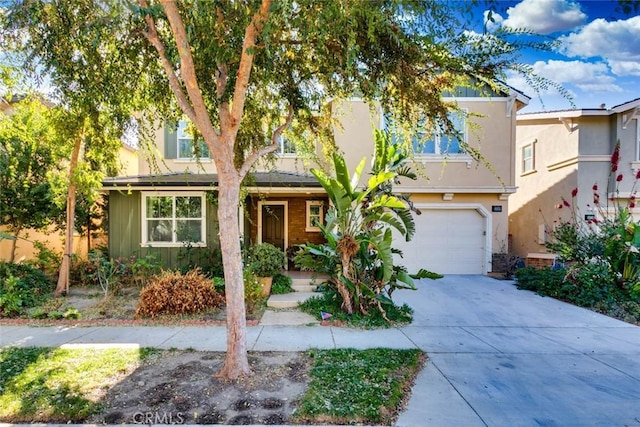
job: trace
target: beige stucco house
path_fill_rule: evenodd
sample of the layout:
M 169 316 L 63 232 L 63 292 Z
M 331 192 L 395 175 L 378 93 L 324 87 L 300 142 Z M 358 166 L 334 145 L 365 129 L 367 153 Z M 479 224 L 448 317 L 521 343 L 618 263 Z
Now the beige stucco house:
M 409 195 L 422 214 L 416 217 L 417 233 L 411 242 L 396 241 L 395 246 L 404 251 L 404 264 L 412 271 L 423 268 L 446 274 L 485 274 L 492 271 L 492 253 L 507 251 L 509 198 L 515 191 L 515 144 L 516 112 L 527 104 L 529 98 L 515 91 L 509 94 L 494 93 L 490 98 L 466 89 L 449 98 L 464 110 L 474 114 L 456 122 L 468 145 L 481 151 L 490 168 L 461 151 L 458 142 L 453 138 L 437 134 L 415 154 L 415 167 L 423 171 L 416 182 L 404 183 L 395 189 Z M 156 145 L 160 156 L 153 169 L 141 158 L 140 175 L 105 180 L 104 189 L 110 193 L 109 214 L 110 252 L 112 256 L 127 256 L 154 251 L 169 263 L 175 262 L 186 238 L 190 239 L 190 247 L 211 247 L 217 244 L 217 234 L 225 226 L 216 222 L 215 201 L 216 170 L 204 146 L 197 162 L 193 157 L 193 140 L 185 130 L 186 124 L 181 123 L 175 130 L 168 128 L 157 134 Z M 309 164 L 297 154 L 295 148 L 283 140 L 275 166 L 259 165 L 247 190 L 245 206 L 241 208 L 241 229 L 246 243 L 270 242 L 286 250 L 306 242 L 322 242 L 322 237 L 314 223 L 323 218 L 329 202 L 324 191 L 307 170 Z M 342 125 L 334 130 L 335 142 L 344 155 L 351 171 L 363 157 L 370 159 L 373 153 L 375 128 L 385 127 L 384 120 L 362 100 L 354 99 L 332 106 Z M 320 156 L 322 147 L 315 147 Z
M 545 244 L 550 229 L 560 221 L 566 221 L 572 212 L 563 204 L 562 197 L 573 205 L 582 220 L 591 216 L 602 214 L 593 202 L 593 185 L 597 184 L 604 215 L 608 203 L 621 202 L 625 207 L 631 194 L 635 175 L 640 168 L 640 98 L 611 108 L 586 109 L 524 114 L 517 116 L 516 171 L 516 185 L 519 189 L 510 199 L 509 221 L 513 252 L 520 256 L 544 258 L 546 251 Z M 617 171 L 611 176 L 611 156 L 617 141 L 620 141 L 620 162 Z M 614 191 L 612 182 L 619 174 L 623 174 L 623 180 L 618 183 L 618 191 Z M 577 196 L 572 200 L 572 190 L 578 189 Z

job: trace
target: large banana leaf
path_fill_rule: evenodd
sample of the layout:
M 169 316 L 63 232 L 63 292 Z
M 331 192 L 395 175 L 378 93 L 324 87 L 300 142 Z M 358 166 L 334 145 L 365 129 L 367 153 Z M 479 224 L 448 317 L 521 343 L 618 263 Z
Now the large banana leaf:
M 373 176 L 368 180 L 367 187 L 367 192 L 375 191 L 380 185 L 394 178 L 397 175 L 393 172 L 382 172 Z
M 412 214 L 410 210 L 406 208 L 401 209 L 393 210 L 402 222 L 406 231 L 405 237 L 406 241 L 410 241 L 415 234 L 416 228 L 414 219 Z
M 370 242 L 377 252 L 377 256 L 380 260 L 382 264 L 383 274 L 383 281 L 388 282 L 391 278 L 393 274 L 393 254 L 391 246 L 392 242 L 392 234 L 391 229 L 388 228 L 384 230 L 384 234 L 381 234 L 380 230 L 376 230 L 371 233 Z
M 350 186 L 352 190 L 352 191 L 356 189 L 365 166 L 366 160 L 365 158 L 362 158 L 360 162 L 354 171 L 354 172 L 351 179 Z
M 400 209 L 406 209 L 406 205 L 402 200 L 395 196 L 384 194 L 382 194 L 374 200 L 372 204 L 371 203 L 371 208 L 375 208 Z
M 364 222 L 374 222 L 378 221 L 389 225 L 393 227 L 404 236 L 408 233 L 402 221 L 399 220 L 397 216 L 390 212 L 385 212 L 381 214 L 375 212 L 365 217 Z
M 403 270 L 397 272 L 396 277 L 397 280 L 396 285 L 397 288 L 401 288 L 415 290 L 418 288 L 415 285 L 413 278 L 405 271 L 401 271 Z M 400 283 L 404 283 L 404 286 L 401 286 Z

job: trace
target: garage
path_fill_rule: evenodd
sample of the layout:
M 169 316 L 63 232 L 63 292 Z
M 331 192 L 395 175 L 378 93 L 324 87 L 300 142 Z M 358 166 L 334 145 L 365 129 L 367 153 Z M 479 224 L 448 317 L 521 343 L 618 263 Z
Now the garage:
M 394 239 L 394 247 L 403 251 L 403 258 L 395 261 L 407 267 L 410 273 L 414 273 L 422 268 L 442 274 L 485 274 L 487 217 L 477 209 L 467 208 L 453 209 L 427 208 L 419 207 L 423 214 L 414 216 L 416 224 L 416 233 L 412 241 L 407 242 L 402 239 Z

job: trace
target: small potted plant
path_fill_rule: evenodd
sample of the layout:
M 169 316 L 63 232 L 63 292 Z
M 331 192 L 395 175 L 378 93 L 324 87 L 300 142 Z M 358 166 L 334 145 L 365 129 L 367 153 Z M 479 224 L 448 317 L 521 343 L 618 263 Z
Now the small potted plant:
M 285 256 L 283 251 L 272 244 L 266 243 L 262 243 L 255 246 L 252 251 L 251 258 L 250 267 L 261 283 L 263 288 L 263 295 L 266 296 L 270 294 L 271 287 L 273 276 L 281 272 L 284 267 Z

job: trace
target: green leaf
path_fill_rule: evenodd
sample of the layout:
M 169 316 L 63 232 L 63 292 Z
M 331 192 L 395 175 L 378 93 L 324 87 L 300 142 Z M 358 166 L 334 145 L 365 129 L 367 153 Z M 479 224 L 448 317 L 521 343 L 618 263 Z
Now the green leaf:
M 367 190 L 372 191 L 378 188 L 380 185 L 393 179 L 397 175 L 393 172 L 381 172 L 369 178 L 367 185 Z
M 358 184 L 366 163 L 366 159 L 362 158 L 360 162 L 354 171 L 350 183 L 351 188 L 353 189 L 357 188 Z
M 421 269 L 415 274 L 410 274 L 410 277 L 414 279 L 421 279 L 426 278 L 434 280 L 439 279 L 444 277 L 443 275 L 423 269 Z
M 349 173 L 344 157 L 338 153 L 334 153 L 333 158 L 336 175 L 336 179 L 338 183 L 342 186 L 345 192 L 350 195 L 353 192 L 353 188 L 349 179 Z
M 400 288 L 410 289 L 412 290 L 416 290 L 417 288 L 413 279 L 407 272 L 403 271 L 399 271 L 398 273 L 397 271 L 397 281 L 405 284 L 407 286 L 401 286 L 397 284 L 396 286 Z

